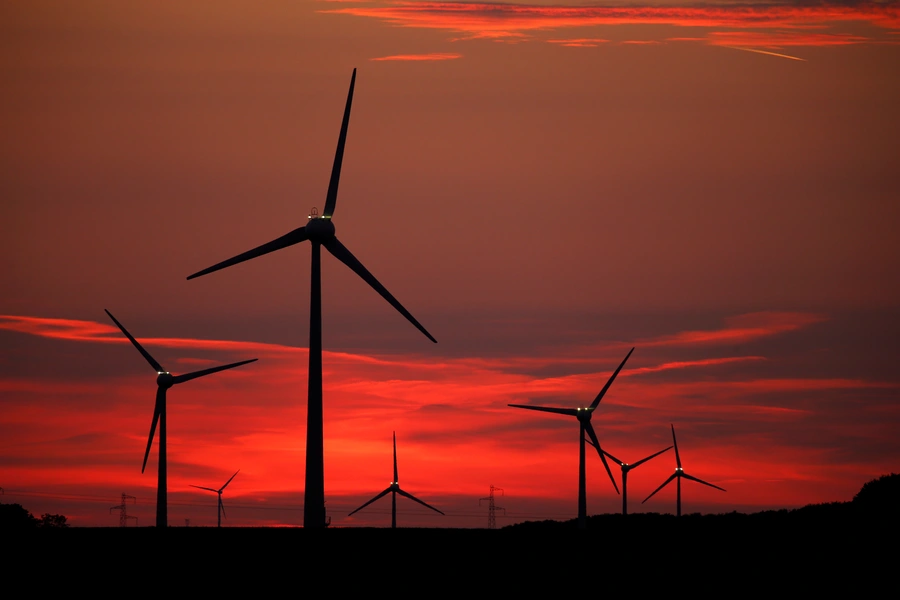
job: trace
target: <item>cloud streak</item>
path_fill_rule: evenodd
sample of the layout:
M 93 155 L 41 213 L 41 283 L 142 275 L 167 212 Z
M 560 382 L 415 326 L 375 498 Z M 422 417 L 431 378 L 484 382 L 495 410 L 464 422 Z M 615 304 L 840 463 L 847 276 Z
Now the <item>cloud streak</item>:
M 856 36 L 809 35 L 809 29 L 838 26 L 848 23 L 862 23 L 888 30 L 900 29 L 900 8 L 895 4 L 868 2 L 844 4 L 837 3 L 805 4 L 773 3 L 707 4 L 686 4 L 681 6 L 635 5 L 605 6 L 568 6 L 473 2 L 390 2 L 385 5 L 327 9 L 319 12 L 373 18 L 400 27 L 438 29 L 460 34 L 460 39 L 491 39 L 514 42 L 536 37 L 541 32 L 594 26 L 659 25 L 710 29 L 777 30 L 783 44 L 803 46 L 826 46 L 861 42 L 867 39 Z M 583 41 L 590 38 L 580 37 L 571 39 L 571 45 L 591 46 Z M 551 43 L 560 43 L 558 36 Z
M 411 61 L 415 62 L 422 61 L 440 61 L 457 59 L 462 57 L 462 54 L 456 53 L 429 53 L 425 54 L 409 54 L 385 56 L 386 57 L 371 58 L 370 61 Z

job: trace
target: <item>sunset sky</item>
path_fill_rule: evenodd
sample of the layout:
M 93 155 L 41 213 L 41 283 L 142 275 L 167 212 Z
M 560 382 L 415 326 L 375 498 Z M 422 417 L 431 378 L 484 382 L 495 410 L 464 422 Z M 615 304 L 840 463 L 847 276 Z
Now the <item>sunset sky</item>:
M 339 238 L 439 341 L 432 344 L 343 264 L 322 253 L 326 510 L 335 526 L 390 525 L 389 497 L 348 518 L 347 514 L 391 482 L 391 433 L 396 430 L 401 487 L 448 514 L 445 517 L 398 497 L 399 526 L 478 527 L 486 525 L 489 486 L 503 488 L 501 524 L 577 516 L 578 428 L 576 419 L 506 407 L 510 403 L 575 407 L 589 404 L 630 348 L 636 349 L 591 420 L 605 448 L 630 463 L 670 445 L 673 423 L 686 472 L 727 489 L 726 493 L 685 481 L 683 512 L 752 511 L 850 499 L 865 481 L 900 469 L 900 7 L 898 2 L 463 2 L 371 1 L 153 2 L 35 1 L 0 7 L 0 190 L 4 208 L 0 226 L 0 502 L 19 502 L 34 513 L 64 513 L 73 525 L 119 525 L 109 508 L 128 492 L 141 526 L 154 523 L 157 444 L 143 475 L 140 470 L 153 410 L 155 374 L 102 311 L 109 309 L 166 368 L 177 374 L 252 357 L 260 361 L 168 391 L 169 524 L 215 525 L 216 496 L 188 486 L 219 487 L 240 468 L 224 495 L 228 525 L 300 525 L 303 516 L 310 249 L 302 244 L 188 283 L 185 276 L 303 226 L 312 207 L 322 210 L 351 72 L 359 69 L 334 223 Z M 671 451 L 631 472 L 630 511 L 675 512 L 674 485 L 640 504 L 675 468 Z M 587 455 L 588 513 L 617 512 L 621 505 L 596 454 Z

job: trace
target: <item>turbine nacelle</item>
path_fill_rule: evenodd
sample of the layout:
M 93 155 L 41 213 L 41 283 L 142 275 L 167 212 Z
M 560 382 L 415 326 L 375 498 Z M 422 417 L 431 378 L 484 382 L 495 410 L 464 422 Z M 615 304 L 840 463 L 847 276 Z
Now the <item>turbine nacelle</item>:
M 323 217 L 317 217 L 310 215 L 309 221 L 305 228 L 307 236 L 310 241 L 323 243 L 335 237 L 335 228 L 330 218 Z
M 576 408 L 576 418 L 581 422 L 589 422 L 591 418 L 594 409 L 590 407 L 586 407 L 582 408 Z
M 171 388 L 174 384 L 174 377 L 170 372 L 166 371 L 158 371 L 157 383 L 158 387 L 163 388 Z

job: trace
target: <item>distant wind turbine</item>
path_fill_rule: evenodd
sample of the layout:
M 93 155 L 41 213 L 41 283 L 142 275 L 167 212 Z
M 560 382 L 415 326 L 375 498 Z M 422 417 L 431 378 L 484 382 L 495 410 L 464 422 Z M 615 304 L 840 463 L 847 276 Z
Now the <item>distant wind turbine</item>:
M 175 376 L 161 366 L 114 317 L 109 311 L 105 310 L 107 314 L 147 361 L 157 371 L 157 390 L 154 411 L 147 445 L 142 467 L 142 474 L 145 470 L 157 424 L 159 422 L 159 451 L 156 528 L 165 528 L 167 524 L 167 469 L 166 446 L 166 390 L 175 385 L 259 360 L 256 358 L 210 368 L 181 375 Z
M 619 494 L 618 488 L 590 420 L 593 413 L 606 393 L 616 377 L 634 350 L 632 348 L 611 376 L 606 384 L 589 407 L 573 408 L 562 408 L 511 404 L 507 406 L 571 416 L 575 416 L 580 424 L 579 475 L 578 521 L 579 528 L 586 528 L 586 498 L 585 447 L 585 432 L 590 437 L 592 445 L 596 448 L 605 468 L 614 487 Z
M 607 457 L 620 466 L 622 478 L 622 504 L 623 502 L 622 514 L 627 516 L 627 478 L 628 472 L 672 448 L 672 445 L 636 462 L 631 464 L 626 463 L 615 457 L 605 450 L 601 450 Z
M 357 274 L 429 339 L 436 343 L 435 339 L 388 291 L 336 237 L 332 218 L 335 208 L 342 162 L 348 127 L 356 73 L 355 68 L 352 75 L 330 181 L 322 215 L 318 215 L 315 208 L 311 211 L 307 225 L 296 229 L 272 241 L 188 276 L 188 280 L 202 276 L 304 241 L 310 241 L 312 249 L 308 389 L 306 460 L 304 507 L 304 527 L 326 527 L 324 489 L 323 422 L 322 389 L 322 344 L 320 250 L 322 246 Z
M 239 472 L 238 469 L 221 488 L 217 489 L 193 485 L 189 486 L 217 493 L 218 497 L 218 507 L 217 511 L 218 517 L 218 523 L 217 527 L 221 528 L 221 520 L 225 513 L 224 506 L 222 500 L 222 494 L 224 490 Z
M 676 468 L 674 473 L 641 503 L 643 504 L 672 481 L 673 479 L 677 479 L 677 511 L 676 516 L 681 517 L 681 479 L 685 478 L 722 491 L 727 490 L 692 476 L 684 472 L 682 467 L 673 425 L 671 425 L 672 430 L 673 444 L 675 449 L 676 463 Z
M 399 483 L 397 463 L 396 440 L 396 435 L 394 431 L 393 438 L 393 446 L 394 474 L 393 479 L 389 486 L 383 491 L 347 515 L 351 516 L 360 510 L 384 496 L 390 492 L 392 495 L 392 528 L 396 528 L 396 493 L 404 496 L 444 516 L 444 513 L 401 489 Z

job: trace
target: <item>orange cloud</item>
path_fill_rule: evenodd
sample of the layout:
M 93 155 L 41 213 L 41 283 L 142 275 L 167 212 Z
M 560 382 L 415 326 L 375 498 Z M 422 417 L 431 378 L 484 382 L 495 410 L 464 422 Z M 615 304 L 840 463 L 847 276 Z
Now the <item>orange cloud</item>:
M 862 22 L 886 29 L 900 29 L 900 6 L 874 2 L 854 4 L 789 4 L 755 3 L 714 5 L 704 4 L 676 6 L 555 6 L 499 3 L 401 2 L 381 6 L 352 7 L 324 10 L 320 12 L 373 18 L 402 27 L 439 29 L 463 34 L 462 39 L 489 39 L 516 40 L 542 31 L 601 25 L 607 26 L 640 24 L 714 28 L 803 30 L 812 27 L 826 27 L 848 22 Z M 798 35 L 798 45 L 815 45 L 828 39 Z
M 743 343 L 800 329 L 827 320 L 822 316 L 808 313 L 767 311 L 747 314 L 727 319 L 724 328 L 715 330 L 687 331 L 672 335 L 663 336 L 639 342 L 640 345 L 647 346 L 729 343 Z
M 549 39 L 548 42 L 568 47 L 596 47 L 601 44 L 608 43 L 610 40 L 599 38 L 576 38 L 574 39 Z
M 375 58 L 371 58 L 372 61 L 437 61 L 457 59 L 462 57 L 462 55 L 457 53 L 430 53 L 428 54 L 417 54 L 395 55 Z

